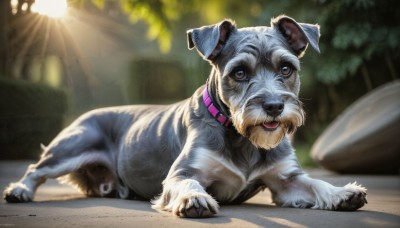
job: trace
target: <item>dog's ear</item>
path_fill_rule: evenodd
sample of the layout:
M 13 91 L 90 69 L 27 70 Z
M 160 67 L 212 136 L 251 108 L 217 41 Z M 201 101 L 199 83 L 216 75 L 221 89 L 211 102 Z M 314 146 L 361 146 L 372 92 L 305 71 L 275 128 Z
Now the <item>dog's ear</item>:
M 193 49 L 195 47 L 204 58 L 211 61 L 215 59 L 221 52 L 233 29 L 235 29 L 235 25 L 233 21 L 229 20 L 224 20 L 217 24 L 189 30 L 187 32 L 188 41 L 188 45 L 189 49 Z
M 320 53 L 318 44 L 320 35 L 319 25 L 308 24 L 304 23 L 298 23 L 293 19 L 289 17 L 283 15 L 271 20 L 271 26 L 278 29 L 278 30 L 285 38 L 296 54 L 300 57 L 303 55 L 309 43 L 316 52 Z

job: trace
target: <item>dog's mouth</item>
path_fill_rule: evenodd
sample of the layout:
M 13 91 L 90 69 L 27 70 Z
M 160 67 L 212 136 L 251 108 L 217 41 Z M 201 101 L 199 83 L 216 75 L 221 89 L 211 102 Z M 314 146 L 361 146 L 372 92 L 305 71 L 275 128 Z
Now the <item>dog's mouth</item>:
M 267 131 L 273 131 L 277 129 L 280 125 L 280 122 L 276 121 L 266 121 L 262 123 L 261 126 Z

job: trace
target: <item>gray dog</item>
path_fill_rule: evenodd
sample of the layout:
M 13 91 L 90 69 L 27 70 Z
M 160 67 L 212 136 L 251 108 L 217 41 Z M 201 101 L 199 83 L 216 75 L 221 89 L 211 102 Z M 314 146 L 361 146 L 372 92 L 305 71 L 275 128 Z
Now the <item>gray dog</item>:
M 9 185 L 3 193 L 8 202 L 32 202 L 36 189 L 48 178 L 59 178 L 78 187 L 88 196 L 106 196 L 111 197 L 153 199 L 154 208 L 171 212 L 179 217 L 208 217 L 218 213 L 219 204 L 241 203 L 265 188 L 271 189 L 274 202 L 280 206 L 289 207 L 352 211 L 362 207 L 366 202 L 366 189 L 352 182 L 343 187 L 336 187 L 326 182 L 308 177 L 301 168 L 286 136 L 303 124 L 305 116 L 298 96 L 300 83 L 298 73 L 300 69 L 300 59 L 309 44 L 318 53 L 319 25 L 299 23 L 286 15 L 271 20 L 271 27 L 254 27 L 238 29 L 232 21 L 226 20 L 214 25 L 193 29 L 187 32 L 189 49 L 196 48 L 200 55 L 213 66 L 207 83 L 196 91 L 189 99 L 167 106 L 128 106 L 99 109 L 86 113 L 61 132 L 44 150 L 38 163 L 31 165 L 20 181 Z

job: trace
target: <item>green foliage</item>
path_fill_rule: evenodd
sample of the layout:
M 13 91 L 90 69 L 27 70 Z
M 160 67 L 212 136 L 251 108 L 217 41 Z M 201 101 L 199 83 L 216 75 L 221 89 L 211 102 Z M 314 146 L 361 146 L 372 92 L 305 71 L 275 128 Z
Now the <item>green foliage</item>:
M 348 24 L 344 24 L 340 25 L 336 28 L 334 32 L 334 36 L 332 40 L 332 44 L 334 48 L 345 50 L 349 48 L 359 48 L 363 46 L 368 40 L 372 29 L 370 24 L 368 23 L 359 23 L 361 24 L 357 24 L 349 26 Z
M 124 12 L 128 14 L 131 21 L 135 23 L 139 20 L 144 20 L 149 26 L 148 35 L 147 33 L 149 39 L 158 39 L 161 51 L 166 52 L 170 50 L 171 40 L 171 35 L 170 20 L 175 19 L 167 17 L 171 14 L 167 14 L 164 9 L 164 1 L 160 0 L 144 1 L 146 0 L 124 0 L 120 3 Z
M 173 25 L 183 18 L 189 18 L 196 21 L 196 24 L 215 23 L 220 20 L 229 17 L 233 18 L 242 26 L 253 25 L 255 21 L 268 25 L 269 18 L 284 14 L 291 16 L 297 20 L 312 23 L 317 23 L 321 24 L 322 34 L 320 44 L 322 52 L 322 57 L 313 57 L 315 79 L 325 84 L 338 84 L 348 77 L 354 76 L 362 65 L 366 65 L 374 58 L 385 59 L 389 62 L 395 62 L 399 59 L 400 47 L 400 2 L 396 0 L 346 0 L 324 1 L 319 0 L 297 1 L 286 0 L 278 1 L 268 1 L 254 0 L 242 1 L 220 0 L 188 0 L 184 1 L 174 0 L 122 0 L 118 1 L 108 0 L 70 0 L 70 3 L 90 3 L 101 9 L 106 7 L 108 3 L 118 4 L 123 12 L 128 15 L 131 22 L 145 21 L 149 26 L 147 36 L 150 40 L 158 40 L 161 52 L 166 53 L 171 49 Z M 392 78 L 398 78 L 397 72 L 392 70 Z
M 63 125 L 63 118 L 67 108 L 67 98 L 64 92 L 44 85 L 16 80 L 11 80 L 4 77 L 0 77 L 0 147 L 1 151 L 0 155 L 0 159 L 28 159 L 37 158 L 40 151 L 40 143 L 47 144 L 61 129 Z
M 99 8 L 102 9 L 105 7 L 106 0 L 91 0 L 94 5 Z
M 147 35 L 149 39 L 154 40 L 158 40 L 161 52 L 165 53 L 169 52 L 171 48 L 172 38 L 172 28 L 171 23 L 175 22 L 180 19 L 183 14 L 188 12 L 192 10 L 193 6 L 194 0 L 188 0 L 184 2 L 177 0 L 121 0 L 119 2 L 121 7 L 124 12 L 128 15 L 131 22 L 135 23 L 141 20 L 145 21 L 149 26 Z
M 67 108 L 67 99 L 66 94 L 62 91 L 43 84 L 27 82 L 21 80 L 9 79 L 5 77 L 0 77 L 0 114 L 3 116 L 30 115 L 34 114 L 39 115 L 60 115 L 66 112 Z
M 392 62 L 399 58 L 398 53 L 400 49 L 400 26 L 399 5 L 398 1 L 392 0 L 385 1 L 371 0 L 335 0 L 320 4 L 323 6 L 321 14 L 318 19 L 321 25 L 322 31 L 321 44 L 324 55 L 324 60 L 316 70 L 316 78 L 320 81 L 326 84 L 336 84 L 342 81 L 349 76 L 354 76 L 362 65 L 366 65 L 374 58 L 379 61 L 383 60 L 385 54 Z
M 327 57 L 329 60 L 322 64 L 320 64 L 318 69 L 316 70 L 315 75 L 318 81 L 322 82 L 326 84 L 336 84 L 344 79 L 347 75 L 351 75 L 355 73 L 364 60 L 358 55 L 354 55 L 350 54 L 344 57 L 339 55 L 334 55 Z
M 132 23 L 136 23 L 141 20 L 147 23 L 148 29 L 147 37 L 152 40 L 158 40 L 160 50 L 164 53 L 170 52 L 172 39 L 171 28 L 171 23 L 178 20 L 185 11 L 186 13 L 186 7 L 191 5 L 192 0 L 188 0 L 183 3 L 178 0 L 122 0 L 118 1 L 110 0 L 70 0 L 71 5 L 80 5 L 91 4 L 100 9 L 102 9 L 106 7 L 108 3 L 115 3 L 119 4 L 120 8 L 129 18 Z

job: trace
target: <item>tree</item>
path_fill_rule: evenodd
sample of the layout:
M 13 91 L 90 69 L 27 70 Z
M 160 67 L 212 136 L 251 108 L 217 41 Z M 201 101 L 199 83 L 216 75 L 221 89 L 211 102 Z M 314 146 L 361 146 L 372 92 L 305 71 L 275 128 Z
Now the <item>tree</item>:
M 0 77 L 1 75 L 2 74 L 6 74 L 7 70 L 7 62 L 9 53 L 8 52 L 8 28 L 9 18 L 11 13 L 11 9 L 10 2 L 8 1 L 0 1 Z
M 327 2 L 321 13 L 320 20 L 325 29 L 325 33 L 322 39 L 323 49 L 329 52 L 329 56 L 321 68 L 317 71 L 316 76 L 319 81 L 328 84 L 336 84 L 348 77 L 355 76 L 360 71 L 368 90 L 373 89 L 373 76 L 368 66 L 372 62 L 379 61 L 382 65 L 382 70 L 388 69 L 387 73 L 391 79 L 395 79 L 399 77 L 398 73 L 395 67 L 395 62 L 399 62 L 400 34 L 400 10 L 398 1 L 391 0 L 385 1 L 363 0 L 352 1 L 344 0 Z

